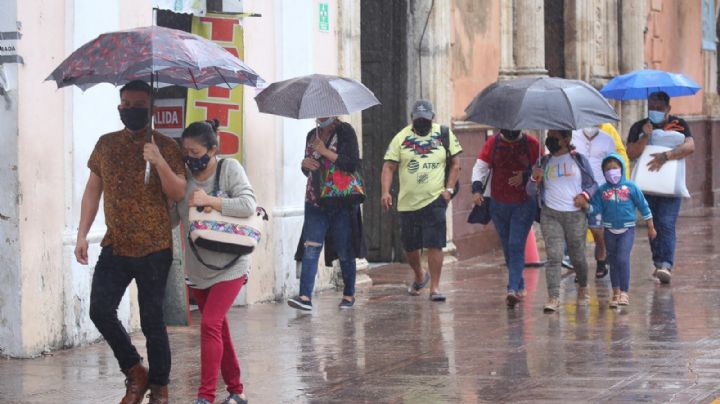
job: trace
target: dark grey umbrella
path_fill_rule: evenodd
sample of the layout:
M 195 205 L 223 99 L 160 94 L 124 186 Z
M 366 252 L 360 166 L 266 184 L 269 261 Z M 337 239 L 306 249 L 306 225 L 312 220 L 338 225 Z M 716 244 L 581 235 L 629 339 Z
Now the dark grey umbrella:
M 313 74 L 273 83 L 259 93 L 255 98 L 260 112 L 283 116 L 297 119 L 316 118 L 344 115 L 363 110 L 380 103 L 371 91 L 360 82 L 353 79 L 330 75 Z
M 583 81 L 549 77 L 541 78 L 524 78 L 495 82 L 479 93 L 465 110 L 470 121 L 505 129 L 535 129 L 540 130 L 559 129 L 578 129 L 619 120 L 618 116 L 602 95 L 595 89 Z

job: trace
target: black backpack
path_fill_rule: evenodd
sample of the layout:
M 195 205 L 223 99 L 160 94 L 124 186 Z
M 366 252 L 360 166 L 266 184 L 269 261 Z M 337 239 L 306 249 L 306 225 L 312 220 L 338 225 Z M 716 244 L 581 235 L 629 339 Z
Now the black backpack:
M 441 135 L 440 137 L 442 144 L 445 149 L 446 153 L 445 178 L 445 184 L 446 186 L 449 177 L 450 171 L 450 161 L 452 157 L 449 150 L 449 127 L 441 124 L 440 131 Z M 459 176 L 454 186 L 454 190 L 451 196 L 452 199 L 459 193 L 459 187 L 460 179 Z

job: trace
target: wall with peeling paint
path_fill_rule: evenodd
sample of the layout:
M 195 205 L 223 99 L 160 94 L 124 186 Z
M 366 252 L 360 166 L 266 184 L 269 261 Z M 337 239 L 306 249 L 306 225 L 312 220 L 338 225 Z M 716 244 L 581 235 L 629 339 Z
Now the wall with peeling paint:
M 62 329 L 62 306 L 60 298 L 63 292 L 62 241 L 61 235 L 64 224 L 63 206 L 56 197 L 63 193 L 63 133 L 52 129 L 64 127 L 63 98 L 56 95 L 54 87 L 43 84 L 39 79 L 47 75 L 47 67 L 63 57 L 64 17 L 64 3 L 46 0 L 30 2 L 19 1 L 17 5 L 18 19 L 22 24 L 23 40 L 18 43 L 18 50 L 25 60 L 18 73 L 19 88 L 18 99 L 19 104 L 18 125 L 19 129 L 18 154 L 20 246 L 22 289 L 21 304 L 23 352 L 32 353 L 41 352 L 60 345 Z M 44 38 L 44 46 L 38 46 L 35 40 L 38 36 Z
M 452 10 L 452 44 L 451 49 L 453 94 L 452 117 L 462 117 L 465 109 L 473 98 L 483 89 L 497 80 L 500 63 L 500 20 L 499 0 L 454 0 Z
M 17 145 L 18 141 L 17 100 L 17 64 L 7 64 L 1 65 L 12 89 L 0 96 L 0 162 L 0 182 L 3 192 L 0 192 L 0 355 L 11 355 L 21 352 L 20 290 L 20 270 L 18 218 L 18 194 Z M 0 0 L 0 32 L 17 32 L 17 24 L 15 0 Z
M 56 89 L 55 83 L 42 81 L 68 54 L 87 41 L 106 31 L 152 24 L 151 0 L 111 1 L 76 0 L 72 1 L 38 0 L 26 1 L 0 0 L 0 32 L 20 30 L 22 37 L 17 43 L 18 54 L 25 60 L 22 65 L 6 64 L 2 67 L 12 90 L 0 98 L 0 135 L 3 146 L 0 150 L 0 184 L 4 192 L 0 194 L 0 342 L 0 354 L 18 357 L 32 357 L 46 351 L 93 341 L 100 337 L 88 316 L 92 265 L 97 259 L 100 241 L 105 231 L 104 218 L 100 211 L 90 234 L 90 267 L 78 265 L 73 257 L 81 199 L 88 176 L 87 159 L 100 135 L 121 128 L 116 108 L 119 101 L 117 89 L 110 85 L 102 85 L 83 93 L 74 88 Z M 139 329 L 139 318 L 136 301 L 136 290 L 132 285 L 119 308 L 120 319 L 131 330 Z
M 652 0 L 646 2 L 647 22 L 647 30 L 645 34 L 645 62 L 648 69 L 657 69 L 666 71 L 683 73 L 701 86 L 705 85 L 705 66 L 702 60 L 702 18 L 701 1 Z M 703 90 L 700 95 L 691 97 L 676 97 L 671 100 L 672 113 L 677 114 L 698 115 L 703 113 Z

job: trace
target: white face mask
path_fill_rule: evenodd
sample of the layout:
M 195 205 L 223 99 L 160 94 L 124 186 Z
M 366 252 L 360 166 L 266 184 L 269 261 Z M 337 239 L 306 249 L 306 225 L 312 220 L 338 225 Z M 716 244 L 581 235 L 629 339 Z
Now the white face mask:
M 589 127 L 581 129 L 586 137 L 591 138 L 595 137 L 599 132 L 599 128 L 595 127 Z

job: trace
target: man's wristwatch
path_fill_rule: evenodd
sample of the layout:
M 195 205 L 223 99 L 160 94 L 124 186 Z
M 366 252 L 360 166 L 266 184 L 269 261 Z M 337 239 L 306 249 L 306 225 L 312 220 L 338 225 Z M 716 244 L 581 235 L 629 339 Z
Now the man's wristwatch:
M 450 195 L 453 195 L 454 193 L 454 188 L 446 188 L 446 191 L 450 193 Z

